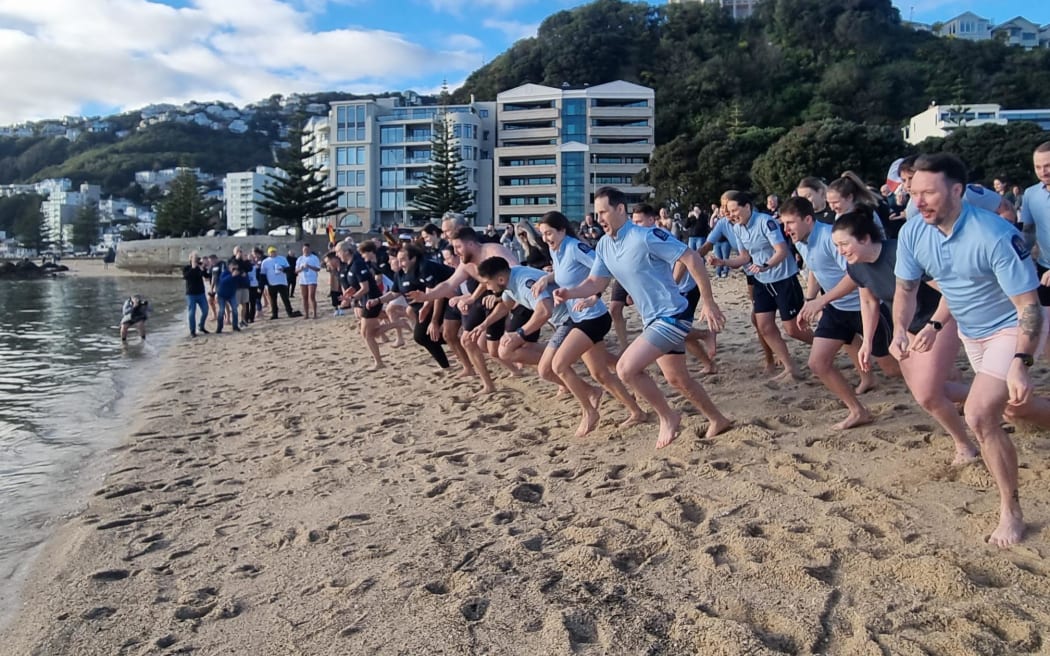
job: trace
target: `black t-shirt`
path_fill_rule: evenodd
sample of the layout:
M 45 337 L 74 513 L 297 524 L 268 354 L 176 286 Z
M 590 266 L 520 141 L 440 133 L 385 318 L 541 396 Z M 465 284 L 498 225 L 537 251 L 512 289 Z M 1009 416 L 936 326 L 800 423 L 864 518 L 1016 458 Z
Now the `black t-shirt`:
M 424 291 L 428 288 L 432 288 L 447 280 L 454 274 L 455 270 L 443 264 L 421 259 L 417 263 L 414 271 L 401 271 L 397 273 L 394 283 L 395 289 L 403 295 L 413 291 Z M 422 304 L 414 303 L 413 306 L 419 308 Z
M 896 286 L 896 277 L 894 271 L 896 261 L 897 241 L 889 239 L 882 242 L 882 249 L 878 258 L 872 263 L 847 264 L 847 271 L 851 278 L 860 286 L 868 289 L 891 309 Z M 908 328 L 909 332 L 916 333 L 926 325 L 940 304 L 941 294 L 925 282 L 919 285 L 915 315 Z
M 188 265 L 183 267 L 183 276 L 185 283 L 185 295 L 202 295 L 206 293 L 205 284 L 205 279 L 206 273 L 201 267 Z
M 217 286 L 223 272 L 226 271 L 226 263 L 222 261 L 219 261 L 210 268 L 210 278 L 212 286 L 218 287 Z
M 699 216 L 694 216 L 690 219 L 692 223 L 689 226 L 689 236 L 696 238 L 707 238 L 711 230 L 709 217 L 706 212 L 702 212 Z
M 373 274 L 371 266 L 363 258 L 355 257 L 350 264 L 346 276 L 347 281 L 350 287 L 355 289 L 359 289 L 366 283 L 368 283 L 369 289 L 365 299 L 372 299 L 379 298 L 382 294 Z
M 243 274 L 246 274 L 251 266 L 250 260 L 232 257 L 227 261 L 227 265 L 231 271 L 233 266 L 235 263 Z
M 834 225 L 836 216 L 829 206 L 825 206 L 824 210 L 814 211 L 814 220 L 830 225 Z

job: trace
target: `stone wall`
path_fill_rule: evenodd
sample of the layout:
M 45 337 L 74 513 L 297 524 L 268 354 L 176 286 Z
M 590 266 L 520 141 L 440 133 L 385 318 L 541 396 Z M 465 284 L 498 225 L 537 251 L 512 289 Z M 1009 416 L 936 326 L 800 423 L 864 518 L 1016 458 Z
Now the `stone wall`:
M 233 248 L 238 245 L 247 250 L 260 246 L 264 251 L 270 246 L 276 246 L 281 254 L 285 256 L 290 248 L 297 256 L 301 254 L 301 241 L 289 236 L 275 237 L 259 235 L 243 237 L 199 237 L 152 239 L 120 242 L 117 247 L 115 264 L 117 268 L 135 272 L 162 274 L 175 272 L 188 263 L 190 254 L 195 251 L 200 255 L 215 254 L 225 260 L 232 255 Z M 309 241 L 320 257 L 327 251 L 327 237 L 323 235 L 305 235 L 304 240 Z

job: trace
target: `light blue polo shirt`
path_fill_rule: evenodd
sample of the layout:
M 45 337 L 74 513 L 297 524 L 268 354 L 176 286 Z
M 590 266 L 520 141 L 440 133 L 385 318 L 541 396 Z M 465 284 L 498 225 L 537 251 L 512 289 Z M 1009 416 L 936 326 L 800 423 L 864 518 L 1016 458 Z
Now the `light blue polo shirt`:
M 728 219 L 722 219 L 717 222 L 709 234 L 707 240 L 708 243 L 717 243 L 723 240 L 728 241 L 732 250 L 737 250 L 739 253 L 738 243 L 735 235 L 732 229 L 733 223 Z
M 1039 247 L 1037 262 L 1045 268 L 1050 268 L 1050 191 L 1041 183 L 1037 183 L 1024 191 L 1021 212 L 1021 223 L 1025 225 L 1035 225 L 1036 242 Z
M 812 231 L 805 242 L 795 242 L 795 247 L 802 256 L 809 270 L 813 272 L 822 289 L 826 292 L 834 288 L 847 274 L 847 262 L 839 252 L 832 239 L 833 225 L 815 221 Z M 841 311 L 860 311 L 860 301 L 859 290 L 856 289 L 843 297 L 832 301 L 831 305 Z
M 899 233 L 895 276 L 905 280 L 920 280 L 926 273 L 937 282 L 963 335 L 972 339 L 984 338 L 1002 329 L 1016 326 L 1018 321 L 1016 310 L 1009 297 L 1035 290 L 1039 284 L 1034 264 L 1021 234 L 1010 224 L 997 215 L 964 202 L 961 213 L 950 235 L 946 236 L 938 229 L 921 219 L 907 221 Z
M 539 303 L 544 299 L 549 299 L 553 305 L 552 289 L 555 288 L 549 285 L 536 299 L 531 291 L 535 282 L 547 274 L 543 271 L 525 266 L 512 266 L 507 286 L 501 297 L 505 300 L 510 300 L 534 311 Z M 555 326 L 560 326 L 568 320 L 568 311 L 564 304 L 553 306 L 553 313 L 548 322 Z
M 627 221 L 615 235 L 605 234 L 596 245 L 596 258 L 590 275 L 605 278 L 615 277 L 632 298 L 645 326 L 662 317 L 675 317 L 687 308 L 687 300 L 679 292 L 672 273 L 673 265 L 684 253 L 688 246 L 660 228 L 645 228 Z
M 565 288 L 571 288 L 579 285 L 588 277 L 595 261 L 595 254 L 593 249 L 588 245 L 573 237 L 567 235 L 561 243 L 558 249 L 551 251 L 555 281 L 558 287 Z M 573 321 L 578 322 L 600 317 L 609 311 L 603 301 L 599 299 L 595 305 L 578 312 L 571 307 L 577 304 L 575 300 L 562 304 L 568 311 L 568 315 Z
M 774 245 L 783 244 L 787 247 L 785 238 L 776 219 L 769 215 L 754 211 L 746 225 L 733 224 L 731 229 L 735 235 L 739 252 L 749 254 L 753 264 L 760 265 L 770 260 L 775 253 Z M 785 259 L 770 269 L 753 274 L 756 280 L 763 283 L 772 283 L 787 279 L 798 274 L 797 264 L 789 252 Z

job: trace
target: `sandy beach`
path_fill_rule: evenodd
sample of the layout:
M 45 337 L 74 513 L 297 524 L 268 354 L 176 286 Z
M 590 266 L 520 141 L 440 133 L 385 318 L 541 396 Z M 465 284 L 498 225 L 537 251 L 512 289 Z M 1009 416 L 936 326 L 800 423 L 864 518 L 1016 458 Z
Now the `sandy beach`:
M 1029 531 L 1025 543 L 1003 552 L 980 542 L 997 524 L 995 484 L 982 463 L 951 468 L 952 440 L 916 406 L 900 380 L 887 380 L 863 398 L 877 422 L 845 433 L 830 428 L 845 412 L 816 379 L 772 384 L 763 378 L 742 279 L 714 280 L 718 299 L 730 320 L 718 349 L 721 372 L 701 379 L 736 427 L 715 439 L 704 439 L 704 417 L 689 413 L 676 443 L 655 451 L 656 424 L 618 430 L 626 413 L 606 396 L 599 430 L 583 440 L 571 437 L 578 422 L 577 407 L 533 374 L 514 380 L 495 370 L 500 392 L 472 401 L 476 384 L 439 371 L 421 347 L 383 348 L 389 369 L 366 374 L 370 360 L 352 317 L 261 321 L 243 332 L 182 340 L 173 347 L 120 447 L 107 457 L 105 482 L 51 540 L 24 591 L 22 610 L 1 636 L 4 654 L 492 654 L 730 654 L 969 655 L 1047 653 L 1050 624 L 1050 439 L 1038 431 L 1017 427 L 1022 499 Z M 1048 366 L 1040 361 L 1033 370 L 1041 390 L 1048 389 Z M 802 362 L 804 346 L 790 345 Z
M 59 263 L 68 266 L 70 270 L 67 274 L 79 277 L 152 277 L 164 278 L 172 276 L 138 273 L 119 268 L 114 264 L 106 265 L 101 258 L 65 258 Z

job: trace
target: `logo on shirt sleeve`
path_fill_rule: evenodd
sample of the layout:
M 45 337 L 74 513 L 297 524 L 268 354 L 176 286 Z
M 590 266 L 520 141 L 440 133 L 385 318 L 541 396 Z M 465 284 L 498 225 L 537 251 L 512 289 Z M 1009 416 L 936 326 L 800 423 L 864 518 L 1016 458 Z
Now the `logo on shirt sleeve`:
M 777 223 L 774 219 L 770 219 L 766 222 L 766 226 L 769 231 L 778 231 L 779 227 Z
M 524 284 L 526 288 L 531 290 L 536 281 L 535 279 L 527 279 Z
M 652 228 L 652 234 L 656 237 L 664 241 L 668 240 L 670 237 L 669 233 L 660 228 Z
M 1027 259 L 1030 255 L 1030 251 L 1027 246 L 1022 236 L 1018 234 L 1016 234 L 1011 237 L 1011 246 L 1021 260 Z
M 591 247 L 586 244 L 582 242 L 578 242 L 577 245 L 580 251 L 584 253 L 588 253 L 592 252 L 592 251 Z

